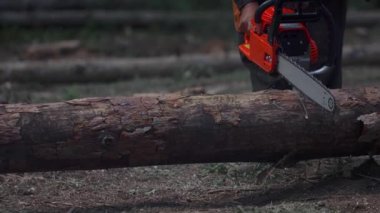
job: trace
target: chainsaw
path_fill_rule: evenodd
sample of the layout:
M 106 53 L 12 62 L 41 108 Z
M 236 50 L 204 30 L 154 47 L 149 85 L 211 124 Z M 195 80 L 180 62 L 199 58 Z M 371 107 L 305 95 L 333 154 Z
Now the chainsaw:
M 324 6 L 320 0 L 268 0 L 261 4 L 257 10 L 254 19 L 251 21 L 252 27 L 245 35 L 244 43 L 239 46 L 240 52 L 269 75 L 279 75 L 286 79 L 294 88 L 328 111 L 332 113 L 335 109 L 335 99 L 329 90 L 318 78 L 327 75 L 334 70 L 334 65 L 336 60 L 335 47 L 334 48 L 336 34 L 335 23 L 330 11 Z M 330 41 L 329 53 L 327 62 L 315 69 L 312 69 L 316 66 L 319 59 L 319 48 L 308 29 L 307 24 L 311 22 L 316 22 L 325 17 L 329 29 Z

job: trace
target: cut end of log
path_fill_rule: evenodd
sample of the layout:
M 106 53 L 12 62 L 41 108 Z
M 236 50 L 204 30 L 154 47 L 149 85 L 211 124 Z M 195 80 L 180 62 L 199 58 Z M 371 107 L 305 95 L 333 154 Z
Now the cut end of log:
M 362 122 L 363 128 L 361 137 L 359 138 L 359 142 L 371 143 L 375 143 L 376 145 L 380 143 L 378 140 L 380 137 L 380 113 L 376 112 L 378 113 L 374 113 L 360 116 L 358 120 Z

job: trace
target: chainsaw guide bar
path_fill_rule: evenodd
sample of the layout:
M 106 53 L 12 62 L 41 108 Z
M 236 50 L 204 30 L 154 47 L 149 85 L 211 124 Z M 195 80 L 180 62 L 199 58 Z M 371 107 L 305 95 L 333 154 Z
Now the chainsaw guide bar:
M 334 97 L 327 87 L 325 86 L 317 79 L 306 70 L 295 62 L 292 59 L 281 53 L 278 53 L 278 72 L 294 86 L 298 90 L 303 94 L 319 105 L 325 109 L 330 112 L 334 112 L 336 106 Z

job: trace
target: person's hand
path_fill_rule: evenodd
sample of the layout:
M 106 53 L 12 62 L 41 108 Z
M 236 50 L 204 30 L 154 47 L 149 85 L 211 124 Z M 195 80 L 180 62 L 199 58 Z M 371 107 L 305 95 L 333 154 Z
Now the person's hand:
M 254 2 L 250 3 L 249 3 L 244 6 L 241 11 L 241 15 L 239 27 L 239 31 L 242 32 L 247 32 L 253 27 L 251 23 L 251 20 L 254 19 L 256 11 L 259 6 L 258 3 Z M 255 31 L 259 30 L 257 25 Z

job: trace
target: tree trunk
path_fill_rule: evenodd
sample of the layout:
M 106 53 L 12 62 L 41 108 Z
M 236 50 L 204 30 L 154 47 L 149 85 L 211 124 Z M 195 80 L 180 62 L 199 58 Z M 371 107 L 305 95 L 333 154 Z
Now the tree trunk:
M 267 162 L 276 162 L 291 153 L 295 160 L 374 154 L 379 154 L 379 135 L 369 140 L 359 140 L 363 135 L 367 135 L 365 126 L 370 126 L 367 116 L 378 119 L 379 117 L 367 115 L 380 111 L 380 88 L 364 88 L 338 90 L 334 91 L 338 106 L 334 115 L 309 102 L 305 102 L 310 119 L 305 119 L 305 113 L 298 96 L 292 91 L 267 91 L 237 95 L 199 96 L 184 96 L 176 95 L 140 97 L 92 98 L 50 104 L 32 105 L 0 105 L 0 173 L 82 169 L 102 169 L 106 168 L 214 162 L 244 162 L 248 161 Z

